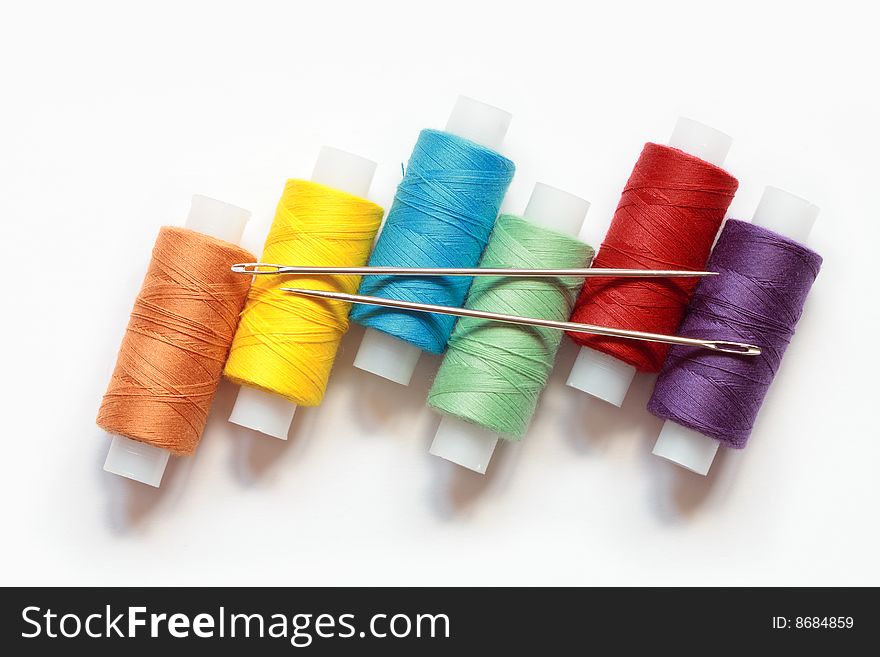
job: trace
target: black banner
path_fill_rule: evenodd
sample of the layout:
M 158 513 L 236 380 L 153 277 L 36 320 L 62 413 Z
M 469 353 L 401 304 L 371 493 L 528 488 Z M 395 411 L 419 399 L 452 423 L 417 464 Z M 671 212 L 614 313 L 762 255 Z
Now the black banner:
M 356 654 L 365 650 L 391 654 L 446 654 L 456 649 L 556 653 L 612 648 L 615 652 L 651 647 L 685 654 L 732 648 L 808 648 L 836 650 L 862 645 L 876 634 L 877 610 L 872 589 L 494 589 L 208 588 L 186 589 L 148 588 L 3 589 L 2 614 L 2 646 L 22 655 L 28 649 L 55 650 L 84 647 L 90 655 L 111 654 L 140 646 L 161 649 L 164 654 L 192 654 L 193 648 L 211 648 L 223 643 L 260 654 Z

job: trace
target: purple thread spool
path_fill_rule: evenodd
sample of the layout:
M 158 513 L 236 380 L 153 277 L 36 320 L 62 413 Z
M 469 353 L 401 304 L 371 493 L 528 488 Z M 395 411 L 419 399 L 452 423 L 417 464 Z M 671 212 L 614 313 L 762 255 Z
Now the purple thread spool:
M 720 443 L 735 448 L 743 448 L 800 316 L 804 302 L 823 259 L 804 245 L 820 209 L 806 201 L 776 188 L 767 187 L 750 224 L 731 219 L 723 229 L 707 266 L 721 275 L 701 281 L 678 333 L 685 335 L 750 342 L 762 346 L 763 355 L 750 358 L 713 353 L 685 347 L 673 347 L 660 375 L 647 408 L 651 413 L 667 420 L 652 452 L 703 476 L 708 472 Z

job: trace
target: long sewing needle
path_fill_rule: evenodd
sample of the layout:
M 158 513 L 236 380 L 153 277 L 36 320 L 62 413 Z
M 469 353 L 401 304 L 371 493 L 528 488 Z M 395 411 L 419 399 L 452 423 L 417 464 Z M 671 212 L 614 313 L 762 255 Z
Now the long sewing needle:
M 309 266 L 290 266 L 262 263 L 240 263 L 232 266 L 232 272 L 254 275 L 372 275 L 395 276 L 486 276 L 509 277 L 601 277 L 646 278 L 699 277 L 717 275 L 717 272 L 704 271 L 628 269 L 588 268 L 554 269 L 488 268 L 418 268 L 396 267 L 331 267 Z
M 419 303 L 386 298 L 310 289 L 284 287 L 280 290 L 300 295 L 363 304 L 489 320 L 521 325 L 532 326 L 653 342 L 699 347 L 719 352 L 750 356 L 760 355 L 761 349 L 757 346 L 744 343 L 683 337 L 571 322 L 533 318 L 482 311 L 465 308 Z

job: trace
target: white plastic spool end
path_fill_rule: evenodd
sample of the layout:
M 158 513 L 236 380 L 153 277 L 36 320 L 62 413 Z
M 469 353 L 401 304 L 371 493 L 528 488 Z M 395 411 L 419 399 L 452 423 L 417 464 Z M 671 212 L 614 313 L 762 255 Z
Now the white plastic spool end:
M 618 407 L 621 406 L 636 372 L 636 368 L 618 359 L 588 347 L 581 347 L 575 362 L 567 380 L 567 385 Z
M 718 166 L 722 166 L 730 149 L 732 142 L 732 138 L 726 134 L 704 124 L 685 117 L 679 117 L 669 141 L 669 146 L 676 148 Z
M 420 348 L 396 337 L 375 329 L 367 328 L 354 362 L 354 366 L 405 386 L 409 385 L 412 376 L 422 352 Z
M 573 194 L 546 184 L 538 182 L 534 187 L 527 205 L 523 214 L 523 218 L 539 226 L 576 237 L 580 231 L 590 206 L 589 202 Z
M 363 198 L 367 197 L 377 166 L 376 162 L 345 151 L 327 146 L 323 146 L 320 151 L 311 178 L 312 182 L 318 183 Z
M 297 408 L 296 404 L 283 397 L 258 389 L 242 385 L 228 420 L 233 423 L 282 440 L 287 440 L 290 427 Z
M 443 415 L 429 451 L 432 455 L 441 457 L 456 464 L 481 474 L 485 474 L 499 437 L 496 433 L 453 416 Z
M 169 451 L 154 446 L 117 435 L 112 435 L 112 442 L 103 469 L 108 472 L 116 474 L 155 487 L 159 487 L 170 455 Z
M 818 216 L 820 209 L 802 198 L 775 187 L 769 186 L 765 189 L 753 216 L 752 223 L 763 227 L 801 243 L 806 242 Z M 672 421 L 665 421 L 652 453 L 668 459 L 687 469 L 705 476 L 711 467 L 719 442 L 694 430 L 682 426 Z
M 170 455 L 166 450 L 120 436 L 112 434 L 112 441 L 104 466 L 105 471 L 120 475 L 155 487 L 159 486 Z M 239 242 L 251 213 L 239 207 L 202 195 L 193 195 L 190 210 L 185 227 L 191 230 L 235 244 Z
M 653 454 L 669 460 L 686 469 L 703 476 L 707 475 L 720 444 L 718 440 L 706 436 L 696 431 L 667 420 L 664 424 L 653 449 Z
M 239 243 L 246 224 L 251 216 L 250 212 L 236 206 L 202 195 L 193 195 L 190 210 L 185 227 L 194 231 L 220 239 L 233 244 Z
M 493 150 L 499 150 L 509 128 L 512 118 L 511 114 L 498 108 L 465 96 L 459 96 L 445 127 L 445 131 L 476 143 Z
M 430 453 L 482 474 L 486 471 L 499 437 L 495 432 L 453 416 L 444 415 L 441 421 L 430 449 Z M 557 188 L 541 183 L 536 183 L 522 218 L 542 227 L 576 236 L 579 232 L 590 206 L 588 201 Z
M 752 223 L 763 227 L 801 243 L 806 243 L 820 211 L 819 207 L 810 203 L 804 199 L 795 195 L 775 187 L 769 186 L 765 189 L 753 216 Z

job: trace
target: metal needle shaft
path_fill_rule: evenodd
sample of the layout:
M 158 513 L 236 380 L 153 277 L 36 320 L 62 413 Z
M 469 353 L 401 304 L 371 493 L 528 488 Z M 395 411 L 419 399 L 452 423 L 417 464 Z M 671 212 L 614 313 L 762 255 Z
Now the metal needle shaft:
M 586 324 L 526 317 L 462 308 L 436 305 L 354 294 L 299 288 L 282 288 L 280 290 L 300 295 L 355 303 L 489 320 L 529 326 L 534 326 L 599 335 L 670 344 L 698 347 L 719 352 L 750 356 L 760 355 L 761 351 L 759 347 L 745 343 L 682 337 Z
M 509 277 L 566 277 L 665 278 L 715 276 L 718 272 L 704 271 L 584 268 L 556 269 L 486 268 L 418 268 L 396 267 L 342 267 L 290 266 L 262 263 L 240 263 L 232 266 L 232 272 L 254 275 L 372 275 L 395 276 L 486 276 Z

